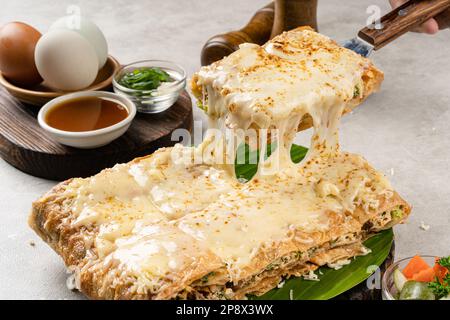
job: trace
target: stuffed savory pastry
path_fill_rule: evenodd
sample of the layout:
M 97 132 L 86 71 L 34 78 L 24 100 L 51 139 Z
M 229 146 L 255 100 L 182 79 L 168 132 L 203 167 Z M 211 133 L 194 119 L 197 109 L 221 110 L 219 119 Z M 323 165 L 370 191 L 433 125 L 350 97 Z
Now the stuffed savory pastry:
M 244 134 L 252 130 L 269 130 L 276 143 L 268 157 L 260 160 L 256 175 L 248 182 L 237 180 L 230 166 L 216 160 L 210 146 L 223 148 L 226 139 L 207 139 L 198 147 L 177 146 L 161 149 L 147 157 L 136 159 L 127 164 L 119 164 L 87 179 L 77 178 L 62 182 L 33 204 L 30 225 L 63 259 L 68 269 L 74 274 L 76 287 L 90 298 L 99 299 L 243 299 L 248 295 L 260 295 L 275 287 L 285 279 L 294 276 L 314 277 L 314 270 L 323 265 L 337 267 L 351 262 L 350 258 L 371 253 L 362 243 L 370 236 L 405 220 L 412 209 L 392 187 L 386 177 L 371 166 L 362 156 L 341 151 L 338 140 L 338 127 L 342 114 L 351 110 L 379 87 L 383 75 L 370 61 L 338 45 L 330 39 L 307 28 L 298 28 L 276 37 L 263 46 L 245 44 L 237 51 L 222 60 L 201 69 L 192 79 L 192 89 L 200 106 L 207 114 L 213 127 L 223 131 L 240 129 Z M 313 132 L 310 148 L 305 158 L 299 163 L 293 163 L 289 152 L 297 131 L 312 126 Z

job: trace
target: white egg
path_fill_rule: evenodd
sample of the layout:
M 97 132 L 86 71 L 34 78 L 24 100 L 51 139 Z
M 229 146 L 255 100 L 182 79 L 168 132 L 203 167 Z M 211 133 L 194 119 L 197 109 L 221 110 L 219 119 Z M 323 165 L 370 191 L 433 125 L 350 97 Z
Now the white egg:
M 103 67 L 107 59 L 108 53 L 108 48 L 106 40 L 102 32 L 97 25 L 90 20 L 82 16 L 77 15 L 73 15 L 60 18 L 51 25 L 50 30 L 61 29 L 68 29 L 76 32 L 86 38 L 94 48 L 98 57 L 99 69 Z
M 35 49 L 35 62 L 39 73 L 42 77 L 46 84 L 56 89 L 67 91 L 72 91 L 82 89 L 92 84 L 96 77 L 98 72 L 98 60 L 97 55 L 92 45 L 83 37 L 76 32 L 64 29 L 53 30 L 43 35 L 39 40 Z

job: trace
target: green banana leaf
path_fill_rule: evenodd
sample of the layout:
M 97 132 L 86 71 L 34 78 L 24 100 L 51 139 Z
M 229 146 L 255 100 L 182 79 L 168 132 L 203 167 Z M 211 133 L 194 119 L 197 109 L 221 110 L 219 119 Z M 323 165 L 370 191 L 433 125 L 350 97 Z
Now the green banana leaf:
M 236 159 L 241 159 L 246 161 L 236 162 L 235 169 L 236 177 L 240 179 L 249 180 L 253 177 L 257 170 L 257 166 L 254 162 L 258 162 L 259 158 L 259 150 L 251 151 L 247 144 L 242 144 L 238 147 Z M 300 162 L 305 156 L 309 148 L 297 145 L 293 145 L 291 149 L 291 158 L 294 163 Z M 271 152 L 271 146 L 269 145 L 267 149 L 267 153 L 266 158 Z M 240 162 L 244 162 L 244 164 L 240 164 Z
M 320 281 L 305 280 L 302 278 L 292 278 L 286 281 L 282 288 L 274 289 L 259 297 L 248 297 L 251 299 L 289 300 L 292 294 L 292 299 L 297 300 L 324 300 L 333 298 L 357 285 L 367 279 L 383 262 L 388 257 L 393 241 L 393 231 L 390 229 L 379 233 L 364 242 L 365 246 L 371 249 L 371 253 L 365 256 L 356 257 L 351 263 L 337 270 L 326 267 L 322 267 L 315 271 L 318 276 Z M 253 163 L 259 158 L 259 152 L 250 150 L 249 146 L 242 144 L 238 149 L 237 153 L 241 160 L 245 158 L 244 164 L 235 164 L 236 177 L 249 181 L 257 171 L 257 164 Z M 291 151 L 291 157 L 293 162 L 297 163 L 303 159 L 309 149 L 297 145 L 293 145 Z M 266 157 L 269 155 L 271 151 L 269 146 Z

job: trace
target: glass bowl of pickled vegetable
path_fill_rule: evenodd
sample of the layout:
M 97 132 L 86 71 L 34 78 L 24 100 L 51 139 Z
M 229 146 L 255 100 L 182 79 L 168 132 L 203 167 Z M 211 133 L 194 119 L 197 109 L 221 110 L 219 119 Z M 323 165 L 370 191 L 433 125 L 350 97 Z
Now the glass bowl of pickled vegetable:
M 116 71 L 113 77 L 113 88 L 116 93 L 124 95 L 135 103 L 138 112 L 145 113 L 157 113 L 165 111 L 173 105 L 177 100 L 180 94 L 184 89 L 186 85 L 186 72 L 182 67 L 169 61 L 159 60 L 143 60 L 126 65 Z
M 382 294 L 383 300 L 446 300 L 450 299 L 450 257 L 439 257 L 424 255 L 421 256 L 417 255 L 416 256 L 403 259 L 391 265 L 385 272 L 382 279 Z

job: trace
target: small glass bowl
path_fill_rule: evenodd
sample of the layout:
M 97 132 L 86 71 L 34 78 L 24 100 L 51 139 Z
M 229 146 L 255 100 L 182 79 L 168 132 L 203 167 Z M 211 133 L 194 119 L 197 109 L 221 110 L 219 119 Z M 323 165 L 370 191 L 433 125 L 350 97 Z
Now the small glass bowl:
M 383 300 L 396 300 L 399 293 L 396 287 L 395 287 L 393 275 L 395 270 L 398 268 L 401 270 L 403 270 L 413 257 L 408 257 L 410 258 L 405 258 L 394 263 L 386 270 L 382 278 L 382 296 Z M 421 255 L 420 257 L 422 258 L 432 267 L 435 263 L 435 256 Z
M 186 85 L 186 72 L 182 67 L 172 62 L 161 60 L 143 60 L 126 65 L 117 70 L 113 77 L 113 84 L 114 92 L 125 96 L 135 103 L 138 112 L 145 113 L 159 113 L 164 111 L 171 107 L 177 100 L 180 94 L 184 89 Z M 156 89 L 152 90 L 136 90 L 125 87 L 119 84 L 119 81 L 123 75 L 143 67 L 157 67 L 167 72 L 174 81 L 170 82 L 165 82 Z

